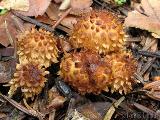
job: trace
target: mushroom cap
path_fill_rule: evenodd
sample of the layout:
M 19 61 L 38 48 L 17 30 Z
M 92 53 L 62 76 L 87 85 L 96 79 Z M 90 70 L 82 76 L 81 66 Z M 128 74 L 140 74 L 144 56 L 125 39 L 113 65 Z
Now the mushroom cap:
M 40 64 L 46 67 L 49 67 L 52 61 L 54 63 L 59 62 L 57 61 L 58 53 L 58 49 L 56 45 L 56 41 L 54 36 L 49 32 L 41 29 L 37 30 L 34 28 L 33 27 L 31 31 L 26 31 L 18 36 L 18 50 L 17 52 L 19 56 L 19 59 L 20 63 L 26 63 L 31 61 L 35 61 Z
M 80 93 L 83 94 L 89 93 L 98 94 L 105 88 L 107 83 L 109 82 L 110 78 L 111 71 L 110 71 L 109 67 L 105 62 L 101 61 L 101 57 L 96 53 L 89 51 L 80 51 L 82 52 L 69 53 L 65 54 L 64 58 L 62 60 L 60 65 L 60 69 L 59 74 L 62 79 L 70 85 L 76 90 Z
M 45 77 L 46 74 L 49 74 L 49 72 L 47 71 L 38 64 L 34 62 L 32 62 L 30 63 L 24 64 L 20 63 L 22 64 L 17 64 L 16 67 L 16 72 L 14 73 L 14 77 L 9 83 L 10 85 L 9 96 L 12 96 L 17 89 L 17 88 L 21 88 L 22 93 L 23 93 L 25 98 L 27 99 L 28 98 L 34 98 L 34 96 L 39 94 L 42 90 L 45 84 L 45 83 L 47 80 Z
M 107 54 L 111 52 L 121 51 L 125 42 L 124 41 L 124 36 L 123 27 L 121 23 L 119 22 L 117 17 L 110 12 L 97 10 L 93 10 L 88 14 L 77 22 L 74 26 L 74 28 L 72 33 L 70 36 L 70 40 L 69 40 L 71 44 L 74 48 L 83 48 L 88 49 L 101 54 Z
M 116 53 L 114 53 L 110 55 L 108 55 L 105 57 L 105 61 L 109 64 L 110 64 L 112 72 L 111 79 L 111 81 L 107 87 L 110 87 L 111 89 L 112 94 L 114 92 L 119 92 L 121 95 L 124 91 L 125 94 L 131 91 L 132 90 L 132 86 L 135 81 L 133 76 L 136 71 L 137 65 L 137 63 L 133 56 L 130 52 L 122 52 L 118 54 Z

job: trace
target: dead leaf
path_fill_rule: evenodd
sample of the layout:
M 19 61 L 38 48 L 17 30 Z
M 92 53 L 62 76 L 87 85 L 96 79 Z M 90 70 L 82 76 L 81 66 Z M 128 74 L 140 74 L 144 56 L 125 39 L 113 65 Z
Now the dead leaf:
M 31 29 L 35 27 L 35 25 L 27 22 L 23 24 L 23 25 L 25 29 L 26 30 L 30 31 Z
M 49 100 L 48 98 L 49 102 L 49 106 L 48 104 L 47 109 L 51 111 L 51 110 L 59 108 L 62 106 L 63 106 L 63 104 L 66 100 L 64 97 L 59 95 L 59 93 L 55 87 L 52 87 L 48 92 Z
M 122 102 L 125 98 L 124 96 L 122 97 L 114 103 L 114 107 L 113 104 L 107 112 L 104 118 L 104 120 L 111 120 L 112 116 L 114 113 L 116 109 L 115 110 L 115 106 L 117 108 Z
M 2 119 L 2 120 L 7 118 L 7 115 L 4 113 L 0 112 L 0 119 Z
M 44 115 L 39 112 L 34 110 L 34 109 L 29 110 L 25 107 L 23 106 L 19 103 L 15 101 L 7 96 L 4 95 L 0 93 L 0 97 L 1 97 L 5 100 L 9 102 L 11 104 L 16 108 L 25 113 L 32 116 L 39 118 L 39 120 L 43 120 L 44 119 Z
M 63 52 L 69 52 L 72 48 L 69 42 L 65 40 L 67 39 L 66 38 L 62 36 L 60 36 L 57 41 L 58 41 L 58 44 L 57 45 L 59 50 Z
M 71 5 L 72 9 L 71 14 L 78 15 L 83 15 L 81 14 L 86 13 L 90 11 L 91 10 L 90 6 L 92 5 L 93 1 L 91 0 L 71 0 Z
M 83 115 L 75 109 L 71 114 L 72 118 L 71 116 L 71 119 L 72 120 L 92 120 L 88 118 Z M 70 118 L 69 116 L 67 119 L 68 120 L 70 119 Z
M 58 15 L 60 12 L 58 8 L 59 6 L 57 4 L 51 3 L 48 8 L 46 12 L 46 13 L 50 19 L 55 21 L 58 20 L 59 16 L 58 18 Z
M 64 0 L 52 0 L 56 3 L 60 3 Z
M 159 81 L 158 80 L 160 81 L 160 76 L 157 76 L 153 77 L 154 82 L 155 81 Z
M 9 56 L 13 56 L 14 54 L 14 48 L 12 47 L 8 47 L 6 48 L 0 48 L 0 55 L 2 56 L 6 56 L 4 57 Z
M 38 20 L 40 22 L 47 24 L 54 25 L 55 23 L 56 22 L 50 19 L 47 18 L 49 17 L 45 14 L 41 16 L 39 16 L 35 19 Z
M 71 0 L 63 0 L 63 1 L 60 6 L 59 9 L 60 10 L 65 10 L 70 6 Z
M 136 107 L 142 111 L 148 114 L 149 115 L 154 116 L 154 118 L 159 119 L 160 117 L 160 115 L 154 111 L 150 109 L 149 108 L 142 105 L 138 103 L 134 103 L 135 108 Z
M 141 3 L 141 5 L 137 8 L 138 9 L 128 13 L 128 17 L 125 20 L 125 26 L 128 27 L 134 27 L 142 29 L 147 30 L 150 32 L 156 33 L 156 34 L 160 36 L 160 0 L 142 0 Z
M 3 15 L 4 16 L 0 16 L 0 34 L 1 32 L 0 37 L 0 44 L 1 44 L 6 47 L 10 44 L 9 37 L 7 34 L 7 32 L 5 26 L 5 20 L 6 22 L 8 31 L 10 34 L 13 40 L 17 39 L 15 38 L 17 34 L 17 31 L 16 26 L 13 21 L 12 16 L 11 18 L 12 14 L 10 13 L 7 14 Z
M 160 92 L 158 91 L 159 92 L 153 91 L 155 92 L 147 92 L 146 94 L 151 98 L 155 100 L 156 100 L 160 101 Z
M 157 76 L 152 79 L 155 81 L 145 84 L 143 88 L 143 89 L 155 91 L 159 91 L 160 93 L 160 86 L 159 88 L 160 84 L 160 77 L 158 76 Z
M 147 93 L 147 95 L 153 99 L 158 100 L 160 101 L 160 86 L 159 88 L 160 84 L 160 77 L 158 76 L 152 79 L 155 81 L 145 84 L 143 88 L 143 89 L 148 90 Z
M 61 21 L 61 23 L 62 25 L 67 27 L 68 28 L 73 29 L 73 25 L 77 23 L 76 17 L 70 16 L 67 17 Z
M 71 0 L 71 6 L 73 9 L 77 9 L 82 10 L 90 7 L 91 6 L 93 1 L 91 0 Z
M 102 0 L 105 2 L 109 4 L 114 3 L 114 1 L 112 0 Z
M 51 20 L 56 21 L 59 19 L 61 14 L 63 14 L 63 12 L 62 12 L 58 9 L 59 7 L 57 4 L 51 3 L 46 12 L 46 13 Z M 70 15 L 66 17 L 61 21 L 61 23 L 62 25 L 70 29 L 74 28 L 73 27 L 73 23 L 74 25 L 77 21 L 75 16 Z M 49 21 L 48 24 L 50 24 Z
M 98 113 L 98 110 L 97 112 L 95 106 L 91 105 L 92 104 L 88 104 L 86 105 L 82 105 L 80 109 L 78 110 L 77 108 L 78 112 L 79 112 L 83 115 L 91 120 L 102 120 L 102 116 Z
M 66 101 L 64 97 L 60 96 L 57 96 L 57 97 L 53 99 L 49 105 L 46 107 L 50 110 L 55 109 L 57 109 L 63 106 L 63 103 Z
M 13 75 L 15 71 L 16 60 L 13 59 L 5 62 L 1 61 L 0 64 L 0 83 L 5 83 L 9 82 Z
M 52 0 L 29 0 L 29 10 L 24 12 L 20 11 L 16 11 L 26 16 L 36 16 L 37 17 L 39 15 L 43 15 L 47 9 L 51 1 Z
M 3 0 L 0 2 L 0 6 L 9 10 L 11 9 L 24 11 L 28 11 L 29 7 L 29 1 L 27 0 Z

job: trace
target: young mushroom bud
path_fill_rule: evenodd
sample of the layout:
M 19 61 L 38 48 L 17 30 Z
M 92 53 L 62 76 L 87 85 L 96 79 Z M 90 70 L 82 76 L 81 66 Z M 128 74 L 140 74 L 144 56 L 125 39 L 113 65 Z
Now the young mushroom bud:
M 17 64 L 16 67 L 16 72 L 14 73 L 14 77 L 9 83 L 10 85 L 9 96 L 12 96 L 17 89 L 20 88 L 21 88 L 22 93 L 23 93 L 25 98 L 27 99 L 28 98 L 34 98 L 34 96 L 39 94 L 42 90 L 44 86 L 47 79 L 46 80 L 45 75 L 49 74 L 49 72 L 47 71 L 38 64 L 34 62 L 29 62 L 31 63 L 23 64 Z
M 133 76 L 136 71 L 137 64 L 136 60 L 135 60 L 130 52 L 126 53 L 128 52 L 121 52 L 123 53 L 115 54 L 115 53 L 111 55 L 107 55 L 105 58 L 105 61 L 110 64 L 112 72 L 111 81 L 107 87 L 111 88 L 111 92 L 119 92 L 121 94 L 124 92 L 126 94 L 132 90 L 132 86 L 135 81 L 134 82 L 134 78 Z
M 124 34 L 123 30 L 122 23 L 119 22 L 117 17 L 112 14 L 111 12 L 94 10 L 88 15 L 88 14 L 77 22 L 74 26 L 73 32 L 70 37 L 70 41 L 71 45 L 75 48 L 83 48 L 88 49 L 101 54 L 107 54 L 111 52 L 114 52 L 119 51 L 123 49 L 124 41 Z
M 96 53 L 89 51 L 82 51 L 80 52 L 70 53 L 66 53 L 60 64 L 60 69 L 59 74 L 62 79 L 70 85 L 81 94 L 91 93 L 95 94 L 99 94 L 106 86 L 109 83 L 111 71 L 109 66 L 105 62 L 101 61 L 101 57 Z
M 24 63 L 32 61 L 35 61 L 42 65 L 46 67 L 49 67 L 52 61 L 54 63 L 59 62 L 57 61 L 58 53 L 58 49 L 56 45 L 56 41 L 53 35 L 49 32 L 41 29 L 37 30 L 34 28 L 33 27 L 31 31 L 26 31 L 18 36 L 18 50 L 17 52 L 19 56 L 20 63 Z

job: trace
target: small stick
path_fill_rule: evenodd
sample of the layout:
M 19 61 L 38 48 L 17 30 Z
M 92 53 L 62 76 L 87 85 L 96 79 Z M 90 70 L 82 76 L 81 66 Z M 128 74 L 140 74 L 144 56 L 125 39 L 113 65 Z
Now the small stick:
M 143 47 L 142 51 L 146 51 L 147 50 L 151 47 L 156 43 L 156 40 L 154 40 L 149 43 L 144 47 Z
M 60 18 L 53 26 L 52 28 L 55 29 L 61 22 L 70 12 L 72 9 L 73 8 L 69 8 Z
M 149 68 L 153 63 L 154 62 L 156 58 L 154 56 L 154 58 L 150 60 L 145 64 L 143 68 L 140 72 L 139 74 L 142 76 Z
M 24 20 L 25 21 L 29 22 L 43 28 L 47 30 L 47 31 L 54 32 L 54 28 L 50 27 L 49 26 L 38 21 L 29 17 L 23 15 L 19 13 L 12 11 L 13 14 L 18 17 Z
M 6 33 L 11 45 L 13 46 L 13 40 L 11 35 L 8 29 L 8 25 L 6 19 L 5 21 L 4 24 L 5 22 L 5 27 Z
M 43 120 L 44 116 L 43 114 L 36 111 L 32 109 L 33 110 L 30 110 L 26 109 L 26 108 L 15 101 L 4 95 L 0 94 L 0 96 L 11 104 L 18 109 L 23 112 L 27 114 L 32 116 L 37 117 L 41 120 Z
M 134 76 L 137 80 L 143 84 L 144 84 L 144 80 L 142 76 L 138 73 L 135 73 Z
M 16 25 L 20 30 L 22 32 L 26 31 L 25 30 L 25 29 L 21 23 L 19 22 L 18 18 L 14 15 L 11 16 L 14 21 Z
M 138 51 L 138 54 L 143 55 L 149 57 L 153 57 L 160 58 L 160 52 L 155 52 L 143 51 Z

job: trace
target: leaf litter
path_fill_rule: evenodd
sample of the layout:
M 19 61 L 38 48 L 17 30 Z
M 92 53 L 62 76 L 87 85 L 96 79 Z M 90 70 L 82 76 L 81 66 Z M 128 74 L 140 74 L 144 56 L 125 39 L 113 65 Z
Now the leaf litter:
M 127 18 L 125 20 L 125 25 L 128 27 L 134 27 L 139 28 L 145 30 L 149 30 L 147 31 L 152 32 L 158 35 L 159 37 L 160 33 L 160 16 L 159 18 L 160 14 L 159 15 L 160 11 L 160 1 L 158 0 L 142 0 L 140 5 L 133 11 L 129 12 Z
M 139 118 L 143 120 L 150 119 L 159 119 L 159 107 L 158 103 L 160 100 L 159 75 L 160 77 L 160 64 L 159 60 L 160 56 L 159 45 L 160 27 L 159 23 L 160 23 L 160 5 L 158 0 L 140 0 L 127 1 L 121 6 L 117 6 L 114 0 L 99 0 L 101 1 L 93 0 L 45 0 L 47 1 L 39 0 L 31 0 L 21 1 L 17 0 L 13 1 L 5 0 L 1 0 L 0 6 L 9 9 L 8 13 L 0 16 L 0 41 L 1 45 L 0 52 L 0 84 L 2 89 L 0 89 L 0 108 L 1 108 L 0 112 L 1 118 L 8 119 L 19 118 L 26 119 L 55 120 L 81 120 L 79 119 L 88 120 L 127 120 L 125 119 L 131 120 Z M 16 52 L 18 48 L 16 47 L 18 33 L 20 33 L 26 30 L 30 30 L 34 25 L 37 29 L 42 28 L 53 33 L 57 38 L 57 45 L 60 54 L 67 54 L 72 51 L 76 52 L 70 44 L 68 39 L 73 31 L 74 25 L 78 22 L 80 18 L 89 13 L 93 9 L 106 10 L 111 12 L 121 18 L 124 23 L 124 27 L 126 36 L 127 47 L 134 55 L 138 62 L 137 72 L 135 74 L 135 80 L 137 81 L 131 93 L 127 94 L 124 99 L 123 95 L 116 93 L 104 92 L 99 95 L 88 94 L 84 96 L 75 91 L 67 84 L 60 79 L 57 85 L 56 81 L 57 77 L 57 73 L 59 70 L 59 63 L 53 64 L 47 69 L 51 73 L 45 77 L 48 79 L 42 92 L 33 99 L 25 100 L 19 88 L 13 97 L 9 98 L 7 93 L 9 89 L 8 82 L 13 78 L 16 67 L 16 63 L 19 63 Z M 5 109 L 3 105 L 7 106 Z M 127 14 L 123 14 L 121 13 L 129 13 Z M 151 32 L 151 34 L 147 33 Z

